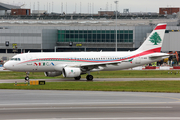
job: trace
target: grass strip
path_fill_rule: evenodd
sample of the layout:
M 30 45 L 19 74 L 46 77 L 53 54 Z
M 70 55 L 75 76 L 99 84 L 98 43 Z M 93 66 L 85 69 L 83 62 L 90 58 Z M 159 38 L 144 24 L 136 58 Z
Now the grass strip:
M 118 82 L 47 82 L 46 85 L 24 86 L 14 86 L 14 84 L 10 83 L 4 83 L 0 84 L 0 89 L 18 89 L 37 90 L 72 90 L 91 91 L 119 91 L 138 92 L 159 92 L 176 93 L 180 93 L 180 81 L 122 81 Z
M 95 78 L 180 78 L 180 70 L 122 70 L 118 71 L 108 71 L 92 72 L 92 74 L 94 77 Z M 0 79 L 24 79 L 26 75 L 24 72 L 11 72 L 7 71 L 9 72 L 0 72 Z M 43 72 L 34 72 L 36 73 L 31 72 L 29 76 L 30 76 L 30 79 L 55 79 L 62 78 L 62 75 L 57 77 L 46 77 Z M 82 75 L 82 78 L 86 78 L 86 75 Z

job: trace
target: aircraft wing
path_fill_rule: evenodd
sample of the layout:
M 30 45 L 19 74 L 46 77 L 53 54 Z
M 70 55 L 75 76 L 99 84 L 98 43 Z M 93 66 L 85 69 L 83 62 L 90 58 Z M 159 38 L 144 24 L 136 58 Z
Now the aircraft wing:
M 126 59 L 128 60 L 116 61 L 111 62 L 97 63 L 86 64 L 82 64 L 78 67 L 81 67 L 83 69 L 90 70 L 100 67 L 106 67 L 108 65 L 112 65 L 117 66 L 117 65 L 122 63 L 123 62 L 132 62 L 133 59 Z

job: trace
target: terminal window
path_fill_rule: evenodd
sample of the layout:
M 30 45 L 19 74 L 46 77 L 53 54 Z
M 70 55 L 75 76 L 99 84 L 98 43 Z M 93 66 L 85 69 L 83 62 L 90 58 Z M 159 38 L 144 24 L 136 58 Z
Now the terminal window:
M 115 42 L 116 40 L 116 31 L 114 30 L 58 30 L 58 42 L 71 42 L 69 41 L 74 42 Z M 133 30 L 118 30 L 117 33 L 117 42 L 133 42 Z

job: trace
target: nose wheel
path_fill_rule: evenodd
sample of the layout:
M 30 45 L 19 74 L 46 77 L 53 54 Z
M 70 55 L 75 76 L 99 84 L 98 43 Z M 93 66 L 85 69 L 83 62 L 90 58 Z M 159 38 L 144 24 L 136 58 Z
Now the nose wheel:
M 26 72 L 26 74 L 25 81 L 29 81 L 29 72 Z
M 26 76 L 25 79 L 27 81 L 29 81 L 29 76 Z

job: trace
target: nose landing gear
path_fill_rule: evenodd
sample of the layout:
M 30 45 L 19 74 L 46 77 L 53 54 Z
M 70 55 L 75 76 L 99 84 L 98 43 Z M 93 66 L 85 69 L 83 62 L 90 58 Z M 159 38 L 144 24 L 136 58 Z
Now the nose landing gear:
M 29 72 L 26 72 L 26 74 L 25 81 L 29 81 Z

